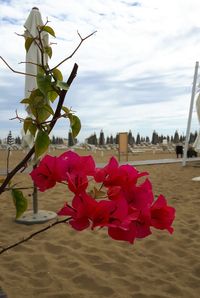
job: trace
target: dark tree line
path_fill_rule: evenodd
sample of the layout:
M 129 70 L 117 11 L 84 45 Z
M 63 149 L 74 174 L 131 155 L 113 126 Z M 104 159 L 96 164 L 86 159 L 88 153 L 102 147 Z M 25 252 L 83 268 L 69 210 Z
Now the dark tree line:
M 53 136 L 51 140 L 51 144 L 56 145 L 63 144 L 64 143 L 63 138 L 59 137 L 57 137 Z
M 129 130 L 128 135 L 128 144 L 131 146 L 138 145 L 144 143 L 157 145 L 155 144 L 162 144 L 165 139 L 168 143 L 178 144 L 176 143 L 181 143 L 185 141 L 185 136 L 183 135 L 179 135 L 178 131 L 176 130 L 174 134 L 174 135 L 169 136 L 171 135 L 164 136 L 163 134 L 159 135 L 155 130 L 153 131 L 151 139 L 147 136 L 145 137 L 141 136 L 138 132 L 136 135 L 136 137 L 134 137 L 131 130 Z M 113 135 L 105 137 L 104 134 L 103 130 L 101 130 L 100 133 L 99 137 L 97 137 L 96 133 L 93 134 L 86 139 L 86 142 L 89 144 L 96 145 L 94 146 L 100 145 L 98 146 L 109 145 L 118 144 L 119 135 L 117 133 L 115 137 L 111 136 Z M 196 133 L 190 133 L 189 143 L 194 143 L 195 140 L 197 136 L 197 131 L 194 132 Z
M 186 140 L 184 135 L 179 135 L 178 131 L 176 130 L 174 134 L 170 136 L 171 135 L 164 136 L 161 134 L 160 136 L 154 129 L 151 139 L 148 136 L 144 137 L 139 134 L 141 133 L 137 133 L 135 138 L 131 130 L 129 130 L 128 135 L 128 144 L 131 146 L 137 145 L 145 143 L 150 144 L 162 144 L 165 139 L 168 143 L 178 144 L 176 143 L 182 143 Z M 111 145 L 118 144 L 119 139 L 119 135 L 117 133 L 116 136 L 111 135 L 105 137 L 103 130 L 101 130 L 98 138 L 96 134 L 96 133 L 93 134 L 86 139 L 86 143 L 97 146 Z M 7 144 L 11 146 L 15 144 L 20 145 L 21 145 L 23 139 L 18 136 L 14 138 L 12 137 L 12 133 L 10 130 L 6 139 L 6 144 Z M 70 147 L 75 145 L 78 141 L 78 140 L 73 138 L 72 133 L 73 132 L 69 131 L 68 136 L 68 146 Z M 54 145 L 64 144 L 64 139 L 60 137 L 57 137 L 53 136 L 50 142 Z M 194 142 L 198 134 L 197 131 L 190 133 L 189 142 L 190 144 Z M 0 144 L 4 143 L 3 142 L 0 138 Z

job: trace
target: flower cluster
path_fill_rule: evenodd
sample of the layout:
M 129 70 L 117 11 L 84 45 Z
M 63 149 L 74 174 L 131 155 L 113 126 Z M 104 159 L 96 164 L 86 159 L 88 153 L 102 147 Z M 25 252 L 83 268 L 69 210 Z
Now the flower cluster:
M 73 151 L 68 151 L 58 157 L 53 157 L 48 155 L 43 158 L 38 166 L 30 174 L 40 191 L 44 191 L 54 186 L 58 182 L 66 182 L 70 191 L 74 194 L 71 205 L 67 202 L 58 213 L 59 216 L 70 216 L 71 220 L 69 222 L 73 228 L 79 231 L 83 230 L 89 227 L 93 229 L 96 227 L 107 227 L 109 236 L 116 240 L 121 240 L 133 243 L 136 238 L 144 238 L 152 233 L 151 227 L 162 230 L 167 229 L 171 234 L 173 231 L 172 224 L 175 217 L 175 209 L 167 204 L 165 197 L 161 194 L 155 201 L 150 180 L 146 177 L 148 172 L 140 172 L 130 165 L 119 165 L 116 159 L 112 157 L 107 165 L 102 168 L 96 168 L 92 156 L 80 156 Z M 100 187 L 93 186 L 88 191 L 89 183 L 92 179 Z M 144 177 L 140 184 L 138 181 L 140 177 Z

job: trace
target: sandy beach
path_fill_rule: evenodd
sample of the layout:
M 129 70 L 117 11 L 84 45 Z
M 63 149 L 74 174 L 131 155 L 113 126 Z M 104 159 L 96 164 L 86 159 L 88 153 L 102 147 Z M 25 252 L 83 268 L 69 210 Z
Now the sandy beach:
M 193 162 L 184 167 L 180 164 L 173 164 L 142 166 L 137 167 L 140 171 L 144 170 L 148 171 L 152 182 L 155 195 L 163 194 L 171 205 L 176 208 L 176 218 L 173 226 L 175 230 L 173 236 L 165 231 L 154 230 L 152 235 L 144 239 L 135 241 L 134 245 L 123 242 L 115 241 L 108 237 L 106 229 L 92 231 L 88 230 L 81 232 L 74 231 L 68 224 L 60 224 L 26 242 L 0 255 L 0 285 L 10 298 L 23 298 L 27 297 L 50 298 L 98 298 L 102 297 L 121 298 L 165 298 L 169 297 L 198 298 L 200 291 L 200 195 L 200 182 L 190 180 L 194 177 L 200 176 L 200 167 Z M 15 223 L 15 211 L 11 196 L 7 191 L 0 196 L 1 202 L 0 215 L 1 219 L 0 232 L 0 246 L 4 247 L 15 242 L 50 223 L 29 226 Z M 64 185 L 59 185 L 54 188 L 43 193 L 39 193 L 39 208 L 57 212 L 68 198 Z M 22 173 L 16 175 L 13 181 L 27 186 L 32 184 L 28 174 Z M 10 166 L 14 166 L 21 157 L 22 152 L 12 152 L 10 160 Z M 149 153 L 133 155 L 134 160 L 150 158 Z M 5 167 L 6 152 L 1 151 L 0 168 Z M 29 209 L 31 209 L 32 200 L 28 189 L 25 193 L 29 199 Z M 166 158 L 165 154 L 154 154 L 152 159 L 159 158 Z M 109 158 L 112 152 L 104 154 L 105 159 Z M 102 161 L 100 156 L 95 158 L 98 163 Z M 173 159 L 175 154 L 170 153 Z

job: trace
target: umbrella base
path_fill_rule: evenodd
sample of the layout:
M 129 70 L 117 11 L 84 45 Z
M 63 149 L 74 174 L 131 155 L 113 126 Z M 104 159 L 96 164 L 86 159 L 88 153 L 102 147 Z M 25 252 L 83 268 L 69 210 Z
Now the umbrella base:
M 194 181 L 200 181 L 200 176 L 199 177 L 195 177 L 191 179 Z
M 46 222 L 53 219 L 57 217 L 57 214 L 55 212 L 43 210 L 39 210 L 37 213 L 33 213 L 33 211 L 28 211 L 23 214 L 20 218 L 16 219 L 17 224 L 18 223 L 27 224 L 37 224 Z

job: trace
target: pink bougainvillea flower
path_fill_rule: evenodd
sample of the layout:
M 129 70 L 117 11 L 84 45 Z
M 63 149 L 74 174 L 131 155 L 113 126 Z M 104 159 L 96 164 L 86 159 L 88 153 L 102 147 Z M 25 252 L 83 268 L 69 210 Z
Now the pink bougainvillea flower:
M 148 175 L 148 173 L 147 172 L 143 172 L 141 173 L 138 171 L 132 166 L 127 164 L 128 165 L 123 165 L 119 166 L 117 170 L 113 171 L 107 175 L 104 181 L 104 185 L 108 187 L 111 186 L 115 186 L 120 185 L 122 188 L 127 190 L 128 189 L 134 185 L 136 185 L 137 181 L 140 177 Z
M 136 238 L 144 238 L 148 236 L 152 233 L 150 229 L 151 219 L 150 209 L 146 208 L 141 210 L 139 215 L 136 221 L 134 221 L 134 223 L 136 227 Z
M 112 174 L 115 173 L 118 168 L 118 164 L 117 160 L 113 157 L 109 160 L 109 163 L 103 168 L 96 168 L 95 176 L 94 177 L 96 182 L 104 182 L 104 181 L 107 176 Z
M 76 153 L 72 151 L 69 150 L 58 157 L 58 159 L 62 162 L 64 161 L 66 165 L 66 170 L 70 175 L 70 173 L 74 173 L 87 176 L 93 176 L 95 172 L 95 163 L 93 157 L 89 155 L 90 156 L 80 156 Z
M 160 195 L 156 201 L 154 203 L 151 208 L 151 225 L 156 228 L 161 230 L 166 229 L 172 234 L 174 229 L 171 226 L 175 218 L 175 209 L 172 207 L 167 205 L 167 202 L 163 195 Z
M 109 199 L 112 200 L 116 200 L 121 198 L 124 197 L 124 194 L 122 190 L 121 186 L 111 186 L 113 187 L 109 187 L 107 193 Z
M 116 220 L 114 225 L 108 227 L 108 234 L 113 238 L 117 240 L 127 241 L 131 243 L 133 243 L 135 238 L 142 238 L 146 237 L 151 234 L 150 227 L 150 213 L 149 209 L 141 210 L 128 206 L 128 212 L 126 212 L 126 216 L 124 213 L 122 217 L 116 216 L 118 214 L 113 214 L 120 219 L 120 220 L 117 224 Z M 119 208 L 119 210 L 123 210 L 125 208 Z
M 136 237 L 136 228 L 134 224 L 135 223 L 130 223 L 128 229 L 124 229 L 120 227 L 108 227 L 108 233 L 110 237 L 116 240 L 127 241 L 133 244 Z
M 86 189 L 88 185 L 88 181 L 87 176 L 83 175 L 81 175 L 70 173 L 72 174 L 67 173 L 66 178 L 66 179 L 68 183 L 68 187 L 73 193 L 77 195 L 86 190 Z
M 76 153 L 72 151 L 68 151 L 57 157 L 53 157 L 48 155 L 43 158 L 38 167 L 33 170 L 30 175 L 39 189 L 43 191 L 52 187 L 58 182 L 67 181 L 68 189 L 74 193 L 71 205 L 67 203 L 58 211 L 58 216 L 70 216 L 69 224 L 75 229 L 79 231 L 83 230 L 89 227 L 93 229 L 97 227 L 101 228 L 107 227 L 109 236 L 115 240 L 126 241 L 133 243 L 136 238 L 143 238 L 148 236 L 152 233 L 150 228 L 154 227 L 161 230 L 166 229 L 171 233 L 173 232 L 172 224 L 175 217 L 175 209 L 167 205 L 166 199 L 161 194 L 155 202 L 150 180 L 146 177 L 141 184 L 138 183 L 138 179 L 149 174 L 146 172 L 140 172 L 131 165 L 119 165 L 116 159 L 112 157 L 107 165 L 103 168 L 95 168 L 95 164 L 92 156 L 80 156 Z M 97 191 L 87 193 L 87 189 L 89 182 L 89 177 L 93 177 L 96 182 L 101 184 L 99 188 L 94 187 Z M 103 193 L 102 197 L 94 195 L 98 191 Z
M 133 185 L 133 187 L 127 190 L 125 190 L 126 194 L 126 198 L 128 201 L 129 205 L 140 210 L 146 208 L 150 208 L 151 204 L 152 205 L 154 198 L 152 190 L 152 185 L 149 179 L 146 179 L 143 183 L 138 186 Z
M 34 182 L 39 189 L 39 190 L 43 192 L 44 191 L 47 189 L 51 188 L 55 185 L 57 181 L 60 181 L 60 176 L 59 171 L 56 165 L 56 162 L 57 158 L 49 155 L 46 155 L 41 161 L 38 166 L 34 169 L 32 171 L 30 174 Z
M 92 221 L 92 229 L 95 227 L 99 226 L 100 227 L 108 226 L 110 222 L 110 217 L 111 215 L 114 211 L 116 207 L 115 206 L 115 202 L 110 201 L 106 200 L 103 200 L 95 202 L 97 203 L 95 207 L 90 213 L 90 217 Z
M 70 204 L 65 203 L 65 205 L 56 213 L 60 216 L 69 216 L 73 218 L 69 221 L 69 222 L 73 228 L 79 231 L 83 230 L 89 227 L 90 223 L 89 219 L 88 218 L 85 214 L 82 214 L 80 217 L 80 213 L 78 216 L 77 214 L 77 210 L 69 205 Z
M 61 216 L 70 216 L 73 218 L 69 222 L 73 228 L 80 231 L 81 230 L 88 228 L 90 225 L 90 217 L 93 211 L 96 207 L 97 203 L 94 199 L 87 194 L 83 192 L 82 194 L 76 195 L 74 197 L 72 201 L 72 206 L 71 206 L 66 203 L 64 206 L 57 214 Z
M 94 177 L 96 182 L 103 182 L 104 186 L 107 187 L 117 187 L 121 186 L 122 188 L 127 190 L 137 183 L 137 181 L 140 177 L 148 175 L 148 173 L 146 172 L 139 173 L 133 166 L 126 164 L 128 165 L 121 165 L 120 167 L 117 161 L 113 156 L 105 167 L 101 169 L 97 168 L 96 170 L 95 177 Z
M 65 179 L 68 183 L 69 188 L 73 193 L 78 194 L 85 190 L 87 188 L 88 184 L 88 180 L 87 176 L 94 176 L 95 170 L 95 163 L 92 157 L 93 156 L 80 156 L 74 152 L 72 151 L 68 151 L 58 157 L 59 163 L 64 163 L 64 171 Z

